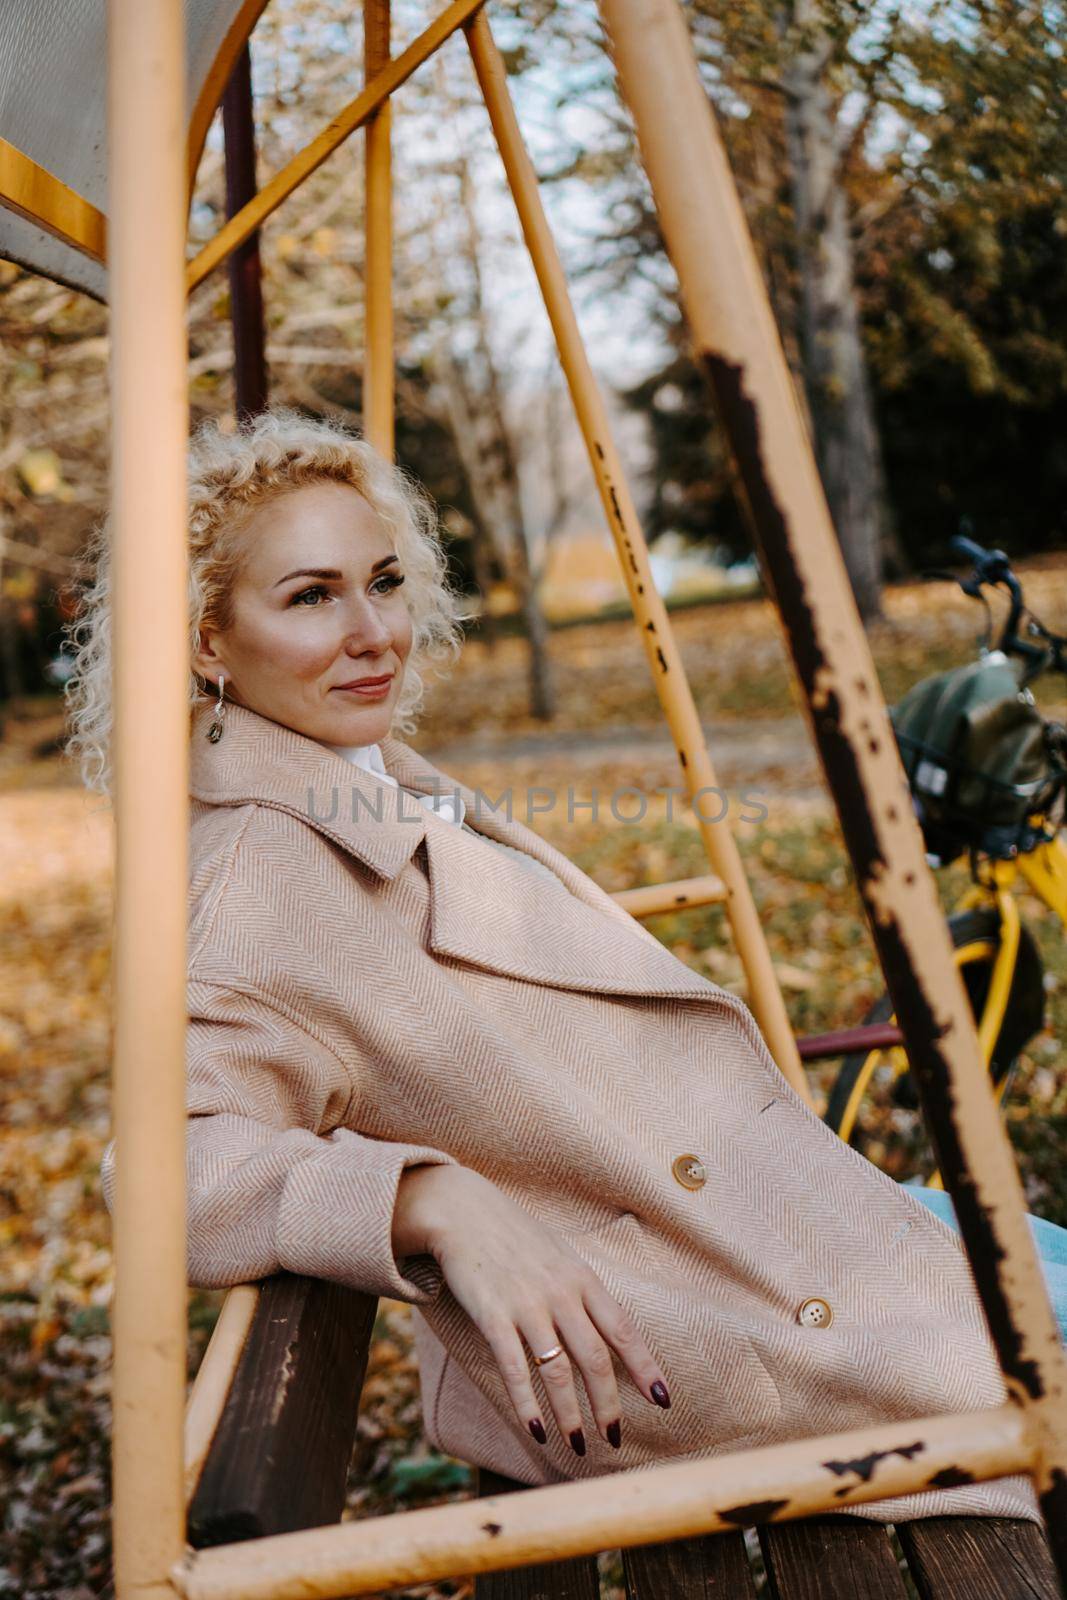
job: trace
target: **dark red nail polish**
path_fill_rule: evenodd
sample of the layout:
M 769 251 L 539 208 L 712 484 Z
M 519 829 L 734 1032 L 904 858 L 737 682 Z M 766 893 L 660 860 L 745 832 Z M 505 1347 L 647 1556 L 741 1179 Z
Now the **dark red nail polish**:
M 660 1380 L 651 1385 L 650 1391 L 652 1398 L 657 1405 L 665 1409 L 670 1407 L 671 1403 L 669 1395 L 665 1385 Z
M 609 1443 L 612 1447 L 618 1449 L 621 1445 L 621 1421 L 618 1418 L 607 1425 L 606 1432 L 606 1436 Z
M 580 1456 L 584 1456 L 586 1452 L 586 1444 L 583 1431 L 579 1428 L 570 1433 L 569 1437 L 571 1445 L 576 1454 Z
M 542 1421 L 538 1418 L 534 1418 L 529 1421 L 528 1425 L 531 1433 L 537 1442 L 544 1444 L 548 1441 Z

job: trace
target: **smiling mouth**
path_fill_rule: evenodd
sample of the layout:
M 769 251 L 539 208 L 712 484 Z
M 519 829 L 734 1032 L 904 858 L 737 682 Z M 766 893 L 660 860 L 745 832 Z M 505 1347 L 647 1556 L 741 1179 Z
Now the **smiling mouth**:
M 368 678 L 350 683 L 333 686 L 334 688 L 351 690 L 379 688 L 387 686 L 392 680 L 394 675 L 390 674 L 375 678 Z

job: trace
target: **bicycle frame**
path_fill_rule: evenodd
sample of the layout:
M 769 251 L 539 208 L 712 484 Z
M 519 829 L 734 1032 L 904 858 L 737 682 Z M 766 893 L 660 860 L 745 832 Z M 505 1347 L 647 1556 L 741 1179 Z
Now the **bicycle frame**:
M 1044 839 L 1034 850 L 1019 856 L 1013 864 L 1032 889 L 1060 919 L 1067 929 L 1067 848 L 1060 834 L 1048 839 Z
M 977 1025 L 982 1060 L 988 1072 L 1009 1004 L 1018 957 L 1021 927 L 1017 903 L 1011 891 L 1020 876 L 1067 927 L 1067 847 L 1059 833 L 1043 840 L 1033 849 L 1010 860 L 983 862 L 976 870 L 975 880 L 952 909 L 954 913 L 991 907 L 997 915 L 998 934 L 988 992 Z M 862 1099 L 880 1062 L 888 1058 L 898 1078 L 909 1069 L 905 1050 L 899 1046 L 873 1048 L 861 1068 L 837 1132 L 846 1142 L 850 1139 Z M 978 961 L 988 960 L 994 949 L 991 939 L 979 939 L 960 946 L 954 953 L 959 968 Z M 1006 1073 L 993 1087 L 998 1105 L 1002 1101 L 1009 1081 Z M 940 1173 L 935 1170 L 925 1186 L 943 1189 Z
M 869 1052 L 850 1095 L 847 1106 L 836 1131 L 846 1143 L 850 1140 L 858 1111 L 874 1073 L 883 1061 L 887 1060 L 893 1065 L 894 1077 L 903 1076 L 910 1068 L 903 1045 L 894 1045 L 889 1047 L 877 1047 Z M 956 965 L 962 967 L 970 963 L 988 959 L 993 949 L 992 940 L 980 939 L 959 947 L 954 953 Z M 991 1023 L 988 1039 L 979 1031 L 983 1063 L 988 1071 L 993 1046 L 998 1035 L 1003 1013 L 1003 1004 L 995 1028 Z M 932 1187 L 942 1187 L 939 1174 L 935 1172 L 927 1184 Z M 1007 985 L 1009 990 L 1015 957 L 1007 971 Z M 1009 902 L 1016 919 L 1016 951 L 1018 934 L 1017 912 L 1013 902 Z M 1002 1082 L 994 1089 L 999 1102 L 1004 1086 Z M 991 1009 L 987 1005 L 983 1017 Z M 1007 989 L 1003 997 L 1006 1003 Z

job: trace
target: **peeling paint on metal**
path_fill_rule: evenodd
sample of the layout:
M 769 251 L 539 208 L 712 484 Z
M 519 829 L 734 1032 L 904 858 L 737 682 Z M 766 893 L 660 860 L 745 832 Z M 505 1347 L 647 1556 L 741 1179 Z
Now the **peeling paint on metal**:
M 1049 1486 L 1039 1493 L 1039 1505 L 1045 1520 L 1046 1529 L 1059 1531 L 1067 1527 L 1067 1473 L 1061 1467 L 1052 1467 L 1049 1473 Z M 1057 1541 L 1052 1539 L 1054 1550 Z
M 1014 1380 L 1035 1401 L 1045 1393 L 1038 1362 L 1024 1357 L 1025 1335 L 1014 1323 L 1002 1284 L 1005 1253 L 996 1233 L 991 1208 L 983 1204 L 968 1176 L 954 1119 L 958 1112 L 948 1057 L 941 1042 L 951 1038 L 951 1024 L 939 1017 L 926 991 L 888 889 L 893 882 L 837 689 L 837 678 L 827 660 L 809 593 L 797 566 L 791 532 L 767 475 L 755 405 L 745 390 L 743 369 L 708 350 L 698 356 L 707 373 L 736 455 L 761 553 L 811 711 L 811 720 L 900 1025 L 905 1036 L 939 1166 L 954 1200 L 963 1233 L 970 1243 L 969 1255 L 1008 1388 Z M 875 692 L 863 673 L 854 675 L 851 687 L 872 700 Z
M 910 1461 L 927 1447 L 920 1440 L 908 1446 L 896 1447 L 889 1450 L 871 1452 L 869 1455 L 850 1460 L 826 1461 L 820 1464 L 838 1477 L 849 1473 L 855 1474 L 862 1482 L 869 1482 L 880 1462 L 896 1455 Z
M 717 1513 L 722 1520 L 738 1527 L 750 1526 L 772 1520 L 790 1504 L 788 1499 L 747 1503 L 723 1509 Z
M 967 1485 L 975 1482 L 974 1475 L 966 1469 L 952 1466 L 945 1468 L 931 1476 L 927 1481 L 929 1488 L 949 1488 Z

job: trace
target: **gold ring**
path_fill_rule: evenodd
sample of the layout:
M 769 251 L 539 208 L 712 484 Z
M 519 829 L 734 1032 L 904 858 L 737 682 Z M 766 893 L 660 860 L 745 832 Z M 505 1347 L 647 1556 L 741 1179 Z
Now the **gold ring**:
M 534 1354 L 533 1359 L 538 1366 L 542 1365 L 554 1359 L 563 1353 L 563 1345 L 557 1345 L 552 1347 L 549 1351 L 541 1355 Z

